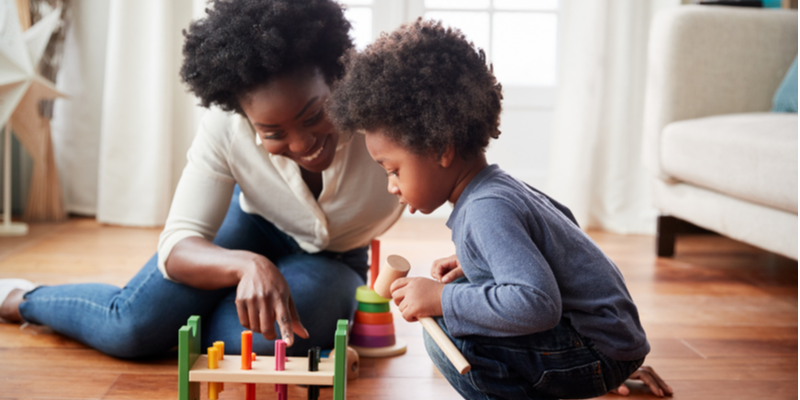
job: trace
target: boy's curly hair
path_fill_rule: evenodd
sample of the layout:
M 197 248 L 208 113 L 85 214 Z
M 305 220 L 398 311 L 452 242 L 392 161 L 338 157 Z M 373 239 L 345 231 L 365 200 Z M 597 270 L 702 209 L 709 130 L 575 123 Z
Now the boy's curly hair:
M 347 75 L 335 85 L 328 112 L 336 127 L 344 132 L 381 130 L 392 140 L 415 154 L 441 156 L 448 145 L 453 145 L 458 155 L 466 159 L 479 155 L 488 146 L 490 139 L 499 137 L 499 115 L 501 111 L 502 89 L 486 62 L 485 53 L 466 40 L 460 30 L 443 27 L 441 22 L 419 20 L 402 26 L 390 34 L 384 34 L 363 52 L 349 57 Z
M 344 63 L 341 58 L 353 45 L 348 33 L 352 25 L 346 20 L 341 6 L 331 0 L 212 0 L 206 17 L 192 23 L 188 30 L 184 30 L 185 42 L 183 49 L 184 60 L 180 73 L 182 79 L 199 99 L 204 108 L 214 104 L 226 111 L 242 112 L 239 105 L 239 98 L 278 75 L 305 67 L 318 67 L 329 85 L 344 75 Z

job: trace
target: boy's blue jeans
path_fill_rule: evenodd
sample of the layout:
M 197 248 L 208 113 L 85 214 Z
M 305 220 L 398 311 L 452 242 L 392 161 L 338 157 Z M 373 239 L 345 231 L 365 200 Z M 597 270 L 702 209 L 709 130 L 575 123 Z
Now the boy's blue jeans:
M 240 324 L 235 304 L 236 287 L 207 291 L 166 280 L 158 269 L 156 253 L 124 288 L 103 284 L 76 284 L 40 287 L 26 294 L 20 309 L 22 317 L 29 322 L 43 325 L 112 356 L 130 358 L 163 355 L 177 345 L 179 329 L 191 315 L 201 315 L 202 348 L 207 348 L 215 341 L 224 340 L 226 353 L 240 353 L 241 332 L 245 329 Z M 239 204 L 239 190 L 237 186 L 224 222 L 213 243 L 225 248 L 246 250 L 264 255 L 279 268 L 286 280 L 302 322 L 310 334 L 309 340 L 295 336 L 295 344 L 287 350 L 287 355 L 305 355 L 310 347 L 332 348 L 337 319 L 351 319 L 357 305 L 354 295 L 357 287 L 365 283 L 368 268 L 366 247 L 342 253 L 323 252 L 314 254 L 305 253 L 294 240 L 263 218 L 243 212 Z M 274 352 L 274 343 L 255 333 L 253 337 L 253 352 L 270 355 Z
M 553 330 L 517 337 L 496 337 L 470 336 L 455 338 L 451 336 L 442 317 L 434 318 L 471 365 L 471 371 L 461 376 L 438 346 L 428 334 L 424 333 L 425 346 L 433 362 L 454 388 L 466 399 L 581 399 L 601 396 L 618 387 L 642 364 L 643 360 L 623 362 L 612 360 L 597 350 L 591 341 L 577 333 L 566 318 L 561 321 Z

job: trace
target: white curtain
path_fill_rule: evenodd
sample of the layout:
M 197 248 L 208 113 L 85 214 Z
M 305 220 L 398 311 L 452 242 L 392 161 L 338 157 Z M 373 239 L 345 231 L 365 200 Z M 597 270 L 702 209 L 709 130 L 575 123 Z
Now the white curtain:
M 54 145 L 68 211 L 96 216 L 100 222 L 134 226 L 157 226 L 165 221 L 173 192 L 185 162 L 185 155 L 196 130 L 201 111 L 197 99 L 188 93 L 179 78 L 183 37 L 181 31 L 189 26 L 192 19 L 203 15 L 204 0 L 76 0 L 72 2 L 74 19 L 66 40 L 64 60 L 57 82 L 58 87 L 70 97 L 57 102 L 53 124 Z
M 648 181 L 642 162 L 642 125 L 648 33 L 653 13 L 662 8 L 680 5 L 680 0 L 560 0 L 560 11 L 558 87 L 548 177 L 547 193 L 570 208 L 583 228 L 598 228 L 621 233 L 651 233 L 655 231 L 656 213 L 650 202 Z

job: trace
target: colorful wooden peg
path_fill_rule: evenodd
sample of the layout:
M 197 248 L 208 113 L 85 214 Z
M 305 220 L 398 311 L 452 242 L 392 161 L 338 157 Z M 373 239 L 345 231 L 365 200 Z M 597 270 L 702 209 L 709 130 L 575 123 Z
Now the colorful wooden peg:
M 251 383 L 247 383 L 246 385 L 245 383 L 246 391 L 245 395 L 246 393 L 245 399 L 248 400 L 256 400 L 255 385 L 256 384 Z
M 380 259 L 380 241 L 375 239 L 371 241 L 371 254 L 370 277 L 370 283 L 369 288 L 373 289 L 376 280 L 379 273 Z
M 218 395 L 220 391 L 218 388 L 218 383 L 216 382 L 209 382 L 207 383 L 208 391 L 208 399 L 211 400 L 218 400 L 219 396 Z
M 220 348 L 216 344 L 212 347 L 208 347 L 207 351 L 208 369 L 219 369 L 220 353 Z M 218 396 L 218 393 L 224 391 L 224 384 L 221 382 L 208 382 L 208 395 L 210 400 L 217 400 Z
M 309 363 L 308 368 L 309 371 L 318 371 L 320 358 L 320 354 L 321 350 L 320 347 L 315 346 L 308 350 L 308 359 Z
M 241 369 L 246 370 L 252 369 L 252 331 L 247 330 L 242 332 L 241 347 Z
M 316 346 L 308 349 L 308 359 L 309 363 L 308 367 L 308 371 L 313 371 L 311 372 L 319 371 L 319 367 L 321 348 Z M 319 394 L 319 386 L 313 385 L 308 385 L 308 400 L 318 400 Z
M 219 356 L 219 349 L 215 347 L 209 347 L 207 350 L 208 369 L 216 369 L 218 368 Z
M 286 344 L 282 339 L 278 339 L 274 341 L 275 369 L 277 371 L 285 371 L 286 349 Z M 288 390 L 288 386 L 284 384 L 275 384 L 275 390 L 278 394 L 277 399 L 280 400 L 287 400 Z
M 215 341 L 213 344 L 213 346 L 217 348 L 219 351 L 219 360 L 223 360 L 224 358 L 224 351 L 225 353 L 224 346 L 224 342 L 222 341 Z

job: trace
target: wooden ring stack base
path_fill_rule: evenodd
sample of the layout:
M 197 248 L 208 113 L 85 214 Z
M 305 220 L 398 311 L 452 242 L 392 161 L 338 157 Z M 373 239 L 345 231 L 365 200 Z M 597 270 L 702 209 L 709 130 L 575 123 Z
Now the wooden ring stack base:
M 361 357 L 378 358 L 404 354 L 407 349 L 405 342 L 396 338 L 395 333 L 392 314 L 389 310 L 389 304 L 390 300 L 380 296 L 367 286 L 361 286 L 357 288 L 355 297 L 358 302 L 358 307 L 350 335 L 349 344 Z

